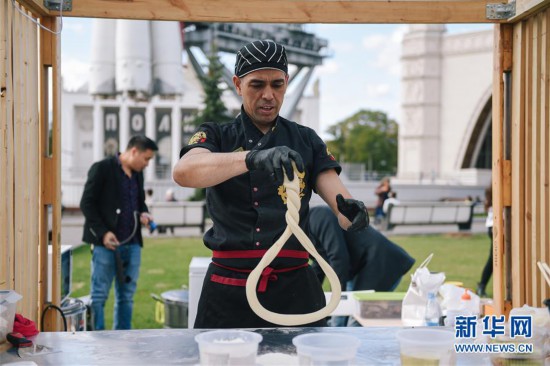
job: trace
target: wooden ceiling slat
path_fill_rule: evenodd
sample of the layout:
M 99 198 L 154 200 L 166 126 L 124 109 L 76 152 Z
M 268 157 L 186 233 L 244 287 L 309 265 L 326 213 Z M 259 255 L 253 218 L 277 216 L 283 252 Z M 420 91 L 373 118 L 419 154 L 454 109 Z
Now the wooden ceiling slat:
M 72 11 L 63 13 L 69 17 L 121 18 L 130 19 L 168 20 L 215 22 L 316 23 L 346 23 L 350 24 L 371 23 L 484 23 L 493 22 L 485 18 L 486 4 L 502 2 L 498 0 L 352 0 L 345 1 L 329 0 L 126 0 L 72 0 Z M 40 0 L 21 0 L 22 4 L 30 8 L 42 7 Z M 52 17 L 58 12 L 49 12 Z
M 17 2 L 36 16 L 42 16 L 47 15 L 49 14 L 49 10 L 43 5 L 43 0 L 17 0 Z
M 509 22 L 515 23 L 535 13 L 540 11 L 542 9 L 550 6 L 550 0 L 516 0 L 516 11 L 515 16 L 509 19 Z

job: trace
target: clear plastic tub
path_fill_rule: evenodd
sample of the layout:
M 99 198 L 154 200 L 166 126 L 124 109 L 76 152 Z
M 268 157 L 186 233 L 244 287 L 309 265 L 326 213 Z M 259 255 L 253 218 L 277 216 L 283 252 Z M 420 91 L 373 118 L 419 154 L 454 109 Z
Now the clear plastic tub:
M 12 290 L 0 290 L 0 344 L 5 342 L 7 334 L 13 331 L 13 328 L 16 310 L 16 303 L 21 299 L 21 295 Z
M 254 332 L 238 330 L 216 330 L 214 331 L 209 331 L 198 334 L 195 338 L 199 346 L 200 360 L 201 365 L 255 365 L 258 346 L 262 340 L 262 336 Z
M 312 333 L 310 334 L 305 334 L 294 337 L 292 341 L 296 347 L 300 365 L 349 365 L 355 364 L 355 359 L 357 351 L 361 343 L 359 339 L 353 336 L 333 333 Z
M 454 346 L 455 340 L 453 331 L 435 328 L 417 328 L 403 329 L 397 332 L 397 336 L 400 346 L 401 365 L 451 365 L 455 363 L 455 357 Z

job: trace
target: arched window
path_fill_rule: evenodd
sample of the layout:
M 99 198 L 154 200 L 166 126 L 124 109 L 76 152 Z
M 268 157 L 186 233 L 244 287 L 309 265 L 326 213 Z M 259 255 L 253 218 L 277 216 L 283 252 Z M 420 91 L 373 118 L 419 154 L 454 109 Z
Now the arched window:
M 489 98 L 478 118 L 469 140 L 465 156 L 462 165 L 463 169 L 471 168 L 484 169 L 492 169 L 492 98 Z

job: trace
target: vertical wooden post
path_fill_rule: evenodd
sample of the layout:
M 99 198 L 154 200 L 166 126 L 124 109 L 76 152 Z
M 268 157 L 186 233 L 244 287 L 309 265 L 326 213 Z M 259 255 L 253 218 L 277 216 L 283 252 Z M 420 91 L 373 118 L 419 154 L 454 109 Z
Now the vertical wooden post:
M 541 260 L 550 265 L 550 229 L 548 223 L 550 219 L 550 120 L 550 23 L 550 9 L 547 9 L 543 16 L 542 22 L 541 61 L 542 68 L 541 73 L 541 99 L 542 103 L 541 110 L 541 130 L 539 143 L 542 149 L 541 156 L 541 200 L 542 204 L 539 222 L 541 229 L 540 248 L 541 246 Z M 541 295 L 543 299 L 550 298 L 550 286 L 543 284 Z
M 514 306 L 525 303 L 526 299 L 525 279 L 526 273 L 525 262 L 526 258 L 525 247 L 525 207 L 524 203 L 525 197 L 526 144 L 525 129 L 525 85 L 524 81 L 526 77 L 525 52 L 526 28 L 523 22 L 514 26 L 513 57 L 513 68 L 512 81 L 513 87 L 512 100 L 512 179 L 514 186 L 512 193 L 512 203 L 514 207 L 512 218 L 512 267 L 514 271 L 512 282 L 513 294 L 512 298 Z
M 541 277 L 536 262 L 540 255 L 540 233 L 541 229 L 538 223 L 541 211 L 540 192 L 540 154 L 541 148 L 538 142 L 540 131 L 540 71 L 541 67 L 540 62 L 541 49 L 540 44 L 540 14 L 533 16 L 530 22 L 531 36 L 528 41 L 530 48 L 531 61 L 529 66 L 530 76 L 526 81 L 530 91 L 530 97 L 527 102 L 530 110 L 530 143 L 528 146 L 530 158 L 529 161 L 530 168 L 529 175 L 530 187 L 529 187 L 531 202 L 526 202 L 530 208 L 530 232 L 531 236 L 526 240 L 525 244 L 529 246 L 529 250 L 531 254 L 527 260 L 527 265 L 531 272 L 526 276 L 526 280 L 530 285 L 525 287 L 531 288 L 530 295 L 528 299 L 528 303 L 535 304 L 539 296 L 540 291 Z
M 13 8 L 9 1 L 1 1 L 0 6 L 0 172 L 2 176 L 0 182 L 0 288 L 14 288 L 14 228 L 13 224 L 14 216 L 14 164 L 13 141 L 13 93 L 12 64 L 12 32 Z
M 60 95 L 60 37 L 41 28 L 40 33 L 41 38 L 40 57 L 40 88 L 41 122 L 40 129 L 41 193 L 40 216 L 41 216 L 40 235 L 40 313 L 44 310 L 46 303 L 48 280 L 52 283 L 52 304 L 59 306 L 60 292 L 60 240 L 61 218 L 60 167 Z M 59 330 L 60 323 L 59 313 L 51 311 L 45 314 L 43 330 Z M 47 263 L 48 255 L 48 205 L 52 210 L 51 235 L 52 259 L 51 278 L 48 279 Z M 42 24 L 55 33 L 59 27 L 59 20 L 54 17 L 46 17 L 42 19 Z M 52 108 L 51 115 L 52 120 L 51 129 L 51 147 L 48 133 L 50 113 L 49 112 L 50 100 Z M 49 90 L 50 82 L 52 86 L 52 93 L 50 96 Z M 51 80 L 49 75 L 51 69 Z
M 496 314 L 505 314 L 507 308 L 506 297 L 510 295 L 506 293 L 506 275 L 510 268 L 505 267 L 506 256 L 510 256 L 510 253 L 506 253 L 506 238 L 506 225 L 510 225 L 510 221 L 505 223 L 504 216 L 506 204 L 510 205 L 510 161 L 505 160 L 504 151 L 504 86 L 503 75 L 505 71 L 510 71 L 512 64 L 512 25 L 501 24 L 494 27 L 495 45 L 493 76 L 493 96 L 492 100 L 493 120 L 492 124 L 493 132 L 493 167 L 492 171 L 494 223 L 493 230 L 493 250 L 494 272 L 493 277 L 495 309 Z

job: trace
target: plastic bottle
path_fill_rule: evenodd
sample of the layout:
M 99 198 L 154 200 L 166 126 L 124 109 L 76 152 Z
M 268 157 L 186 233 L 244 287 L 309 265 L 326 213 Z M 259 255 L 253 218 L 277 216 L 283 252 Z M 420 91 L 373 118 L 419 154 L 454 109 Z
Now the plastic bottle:
M 150 233 L 152 233 L 157 229 L 157 225 L 154 221 L 150 220 L 149 223 L 149 229 Z
M 439 326 L 439 322 L 442 315 L 442 312 L 438 301 L 435 292 L 429 292 L 428 295 L 428 300 L 424 316 L 424 326 Z
M 465 287 L 464 292 L 461 296 L 461 301 L 460 299 L 461 304 L 461 308 L 465 311 L 463 315 L 474 315 L 472 309 L 473 309 L 471 297 L 466 288 Z
M 472 298 L 471 294 L 473 293 L 467 289 L 465 289 L 465 291 L 461 296 L 461 308 L 465 310 L 463 315 L 470 316 L 474 316 L 479 317 L 480 315 L 480 307 L 479 298 L 476 298 L 478 297 Z

